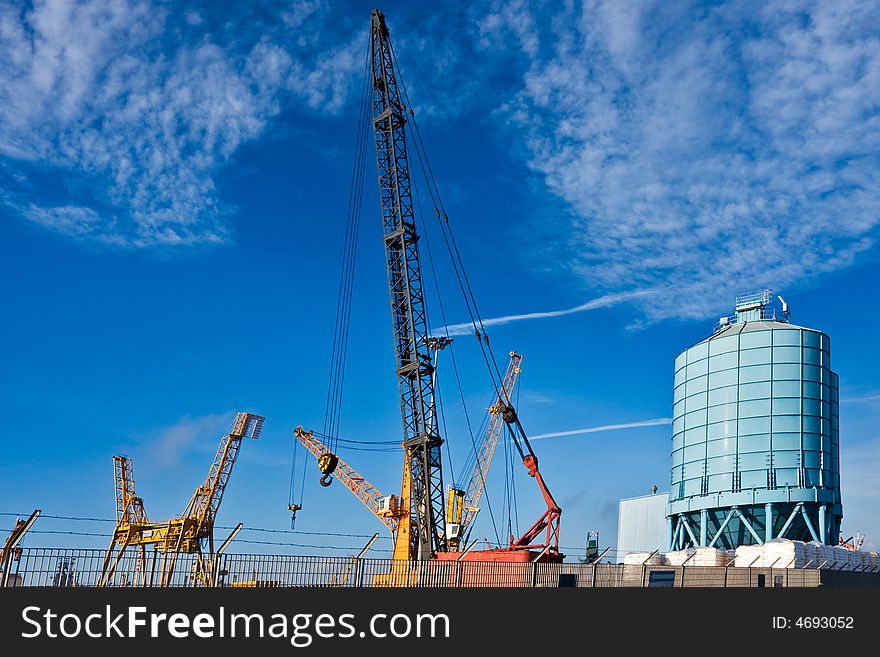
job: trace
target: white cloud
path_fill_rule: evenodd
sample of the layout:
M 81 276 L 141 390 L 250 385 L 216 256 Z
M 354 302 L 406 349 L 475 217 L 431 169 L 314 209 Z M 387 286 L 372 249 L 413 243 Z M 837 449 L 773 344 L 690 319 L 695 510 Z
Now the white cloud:
M 672 418 L 656 418 L 647 420 L 626 423 L 605 425 L 593 427 L 541 434 L 530 437 L 532 441 L 536 440 L 594 433 L 618 430 L 625 430 L 635 428 L 658 426 L 664 426 L 672 424 Z
M 159 468 L 166 468 L 178 465 L 186 454 L 194 450 L 205 452 L 213 452 L 226 430 L 231 429 L 235 414 L 232 410 L 223 413 L 192 417 L 184 417 L 174 424 L 160 429 L 147 437 L 140 443 L 138 452 L 144 450 L 149 459 L 148 467 Z
M 502 325 L 518 321 L 549 318 L 563 316 L 614 305 L 624 301 L 644 296 L 653 292 L 644 290 L 639 291 L 605 295 L 588 301 L 575 307 L 553 311 L 535 312 L 484 319 L 480 322 L 484 328 L 489 326 Z M 475 329 L 473 323 L 467 322 L 450 325 L 434 330 L 433 333 L 453 336 L 471 334 Z
M 303 48 L 284 23 L 208 25 L 205 15 L 187 11 L 177 16 L 168 5 L 141 0 L 38 0 L 27 10 L 8 5 L 0 9 L 0 156 L 25 171 L 51 172 L 60 193 L 69 196 L 59 201 L 33 181 L 4 191 L 2 201 L 25 218 L 72 236 L 137 247 L 224 242 L 229 234 L 226 210 L 220 202 L 214 176 L 242 144 L 261 135 L 284 101 L 319 111 L 338 111 L 360 64 L 346 38 L 339 47 L 310 42 Z M 307 2 L 307 8 L 290 7 L 293 14 L 314 21 L 320 4 Z
M 869 403 L 876 402 L 880 401 L 880 394 L 875 394 L 871 395 L 867 395 L 859 397 L 845 397 L 840 400 L 841 403 Z
M 637 301 L 649 321 L 671 316 L 701 318 L 728 309 L 736 292 L 764 286 L 782 289 L 846 266 L 874 244 L 880 224 L 880 14 L 873 3 L 776 2 L 715 4 L 698 11 L 686 3 L 594 1 L 566 5 L 537 27 L 542 46 L 524 45 L 522 58 L 527 64 L 519 94 L 503 106 L 502 115 L 526 138 L 529 165 L 542 176 L 548 188 L 570 205 L 575 219 L 563 227 L 567 250 L 562 259 L 583 278 L 586 287 L 608 293 L 669 286 L 676 294 L 644 296 Z M 518 20 L 500 9 L 481 23 L 480 43 L 506 43 Z M 517 5 L 524 20 L 533 21 L 541 12 Z

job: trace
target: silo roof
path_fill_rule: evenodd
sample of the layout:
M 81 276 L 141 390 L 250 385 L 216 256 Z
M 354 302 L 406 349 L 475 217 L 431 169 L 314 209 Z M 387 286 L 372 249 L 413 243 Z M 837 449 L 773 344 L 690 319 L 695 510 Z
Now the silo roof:
M 767 330 L 778 330 L 782 329 L 803 330 L 811 331 L 821 333 L 821 331 L 789 323 L 770 320 L 752 320 L 732 323 L 723 329 L 704 339 L 698 342 L 694 345 L 710 341 L 717 338 L 735 335 L 742 333 Z

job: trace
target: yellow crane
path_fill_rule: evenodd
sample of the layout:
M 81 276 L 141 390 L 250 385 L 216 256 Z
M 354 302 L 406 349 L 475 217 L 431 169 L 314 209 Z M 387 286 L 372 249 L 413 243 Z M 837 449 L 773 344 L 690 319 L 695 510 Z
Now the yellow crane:
M 480 444 L 472 471 L 465 489 L 450 485 L 448 492 L 446 527 L 448 552 L 458 552 L 479 510 L 486 482 L 499 438 L 505 423 L 505 415 L 512 408 L 511 401 L 516 382 L 521 369 L 522 356 L 511 350 L 498 399 L 488 410 L 489 420 Z
M 16 557 L 17 547 L 41 513 L 41 509 L 36 509 L 27 520 L 16 519 L 15 525 L 0 551 L 0 587 L 6 587 L 8 583 L 11 563 Z
M 311 431 L 298 426 L 294 433 L 297 440 L 317 458 L 319 468 L 323 474 L 322 481 L 326 486 L 331 473 L 363 503 L 391 532 L 394 542 L 393 560 L 405 560 L 410 558 L 410 506 L 411 486 L 408 466 L 409 460 L 404 458 L 404 469 L 400 495 L 384 495 L 348 464 L 340 458 Z M 522 355 L 510 351 L 510 357 L 498 399 L 488 408 L 489 420 L 478 450 L 475 464 L 466 489 L 450 487 L 447 511 L 447 550 L 451 552 L 459 551 L 462 539 L 478 512 L 488 473 L 504 423 L 504 415 L 509 405 L 521 367 Z
M 383 494 L 343 460 L 338 458 L 327 446 L 314 436 L 313 430 L 305 431 L 302 426 L 297 426 L 294 433 L 297 440 L 317 458 L 319 467 L 324 474 L 324 481 L 330 472 L 351 491 L 391 532 L 394 541 L 393 560 L 406 560 L 410 558 L 410 527 L 411 517 L 408 502 L 411 492 L 408 461 L 404 460 L 404 471 L 400 496 Z
M 235 462 L 242 438 L 247 437 L 254 439 L 259 437 L 265 418 L 251 413 L 239 412 L 229 432 L 223 436 L 205 482 L 197 487 L 182 515 L 163 522 L 150 522 L 145 511 L 143 501 L 136 493 L 131 460 L 124 456 L 114 456 L 114 473 L 116 493 L 116 527 L 103 563 L 99 586 L 109 586 L 127 548 L 137 548 L 136 572 L 143 586 L 152 585 L 158 552 L 163 553 L 159 586 L 169 586 L 178 554 L 196 554 L 193 576 L 205 586 L 213 585 L 214 544 L 213 539 L 214 521 Z M 146 551 L 147 544 L 154 547 L 152 562 L 148 579 Z M 201 542 L 208 540 L 208 555 L 203 554 Z

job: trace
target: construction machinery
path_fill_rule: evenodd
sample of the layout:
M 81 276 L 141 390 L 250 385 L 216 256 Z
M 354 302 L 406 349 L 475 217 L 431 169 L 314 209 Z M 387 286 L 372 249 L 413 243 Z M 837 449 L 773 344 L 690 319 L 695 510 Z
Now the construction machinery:
M 512 391 L 520 369 L 521 356 L 512 351 L 497 403 L 490 410 L 491 419 L 484 436 L 467 491 L 450 489 L 450 520 L 460 519 L 466 531 L 478 511 L 487 473 L 502 426 L 506 426 L 512 443 L 516 448 L 529 476 L 535 478 L 547 508 L 537 521 L 519 538 L 509 536 L 509 546 L 469 552 L 461 557 L 457 553 L 460 544 L 467 541 L 450 541 L 454 548 L 436 555 L 441 560 L 496 561 L 540 561 L 561 562 L 565 558 L 559 551 L 559 528 L 562 510 L 555 501 L 540 472 L 537 459 L 512 403 Z M 452 523 L 447 525 L 453 534 L 461 536 L 462 532 Z M 544 542 L 535 542 L 544 532 Z
M 37 519 L 41 514 L 41 509 L 35 509 L 28 519 L 24 520 L 17 518 L 14 528 L 6 540 L 0 552 L 0 586 L 6 587 L 8 583 L 11 564 L 16 557 L 19 544 Z
M 356 496 L 391 532 L 394 542 L 393 559 L 406 560 L 410 558 L 410 541 L 408 533 L 410 517 L 407 506 L 400 501 L 409 498 L 408 478 L 405 474 L 400 496 L 392 495 L 385 496 L 349 465 L 330 451 L 328 447 L 315 436 L 312 430 L 306 431 L 299 425 L 295 430 L 295 436 L 300 443 L 318 459 L 319 468 L 324 472 L 328 462 L 334 461 L 332 474 Z
M 444 502 L 440 447 L 443 442 L 429 416 L 434 396 L 434 370 L 428 339 L 416 226 L 411 187 L 405 128 L 407 112 L 395 73 L 394 59 L 384 15 L 374 9 L 371 19 L 372 116 L 377 159 L 380 201 L 393 326 L 396 364 L 403 429 L 403 446 L 405 453 L 404 484 L 411 489 L 409 531 L 410 559 L 426 560 L 446 547 L 443 540 Z
M 467 490 L 454 487 L 450 493 L 450 514 L 445 514 L 440 447 L 444 443 L 440 435 L 435 391 L 436 359 L 431 357 L 450 342 L 449 338 L 433 338 L 428 336 L 412 189 L 407 142 L 407 123 L 415 117 L 395 72 L 396 61 L 384 15 L 375 9 L 371 17 L 369 108 L 362 113 L 370 115 L 375 144 L 386 263 L 390 295 L 396 370 L 403 429 L 404 464 L 400 497 L 383 495 L 335 454 L 332 447 L 339 438 L 334 435 L 341 396 L 341 379 L 333 368 L 343 363 L 345 350 L 334 337 L 334 354 L 325 427 L 329 446 L 299 426 L 294 435 L 318 459 L 322 485 L 329 486 L 333 473 L 390 529 L 394 537 L 394 560 L 428 560 L 434 558 L 460 558 L 461 538 L 478 511 L 488 469 L 503 426 L 507 427 L 529 474 L 537 480 L 548 509 L 521 539 L 510 538 L 510 546 L 471 558 L 519 560 L 532 558 L 532 550 L 540 549 L 539 558 L 561 560 L 558 550 L 559 509 L 542 479 L 535 456 L 510 400 L 522 357 L 512 353 L 506 377 L 499 384 L 489 343 L 451 234 L 443 232 L 474 326 L 475 334 L 496 387 L 497 398 Z M 337 310 L 337 335 L 345 342 L 353 249 L 347 248 L 340 293 L 343 303 Z M 438 194 L 434 210 L 443 231 L 450 231 Z M 416 127 L 415 146 L 423 174 L 430 179 L 420 141 Z M 544 544 L 533 543 L 544 529 L 547 533 Z M 289 509 L 295 514 L 302 506 L 291 501 Z M 363 162 L 363 150 L 356 150 L 356 162 Z M 350 223 L 346 238 L 347 245 L 353 230 Z M 353 196 L 360 188 L 353 182 Z M 410 571 L 403 570 L 404 581 Z
M 380 517 L 395 535 L 395 559 L 427 560 L 446 547 L 443 533 L 444 505 L 440 447 L 443 443 L 433 413 L 435 379 L 422 286 L 422 280 L 406 144 L 406 110 L 395 74 L 394 59 L 383 14 L 374 9 L 371 20 L 371 92 L 370 103 L 378 167 L 379 191 L 391 308 L 396 367 L 403 431 L 404 468 L 400 497 Z M 296 436 L 309 449 L 320 449 L 318 456 L 324 486 L 329 484 L 329 478 L 342 464 L 341 479 L 374 512 L 380 498 L 391 504 L 394 496 L 382 496 L 342 462 L 328 447 L 315 445 L 313 436 L 299 429 Z M 290 508 L 294 513 L 300 506 L 292 504 Z
M 447 544 L 449 552 L 458 552 L 467 541 L 472 523 L 479 511 L 489 471 L 504 424 L 504 415 L 510 407 L 509 401 L 512 396 L 521 367 L 522 355 L 512 351 L 509 355 L 509 359 L 498 399 L 488 408 L 489 420 L 476 453 L 476 458 L 466 488 L 451 486 L 448 491 L 447 510 Z
M 251 413 L 239 412 L 230 430 L 223 436 L 205 482 L 197 487 L 185 510 L 181 515 L 162 522 L 150 522 L 145 511 L 143 500 L 136 493 L 131 460 L 124 456 L 113 456 L 116 494 L 116 527 L 103 563 L 99 586 L 111 586 L 117 569 L 127 549 L 134 548 L 137 552 L 135 564 L 135 576 L 142 586 L 153 586 L 157 568 L 157 554 L 162 553 L 162 562 L 159 566 L 159 586 L 170 586 L 178 554 L 196 554 L 192 577 L 204 586 L 214 586 L 214 522 L 233 468 L 243 438 L 259 438 L 265 418 Z M 148 568 L 146 547 L 153 545 L 152 561 Z

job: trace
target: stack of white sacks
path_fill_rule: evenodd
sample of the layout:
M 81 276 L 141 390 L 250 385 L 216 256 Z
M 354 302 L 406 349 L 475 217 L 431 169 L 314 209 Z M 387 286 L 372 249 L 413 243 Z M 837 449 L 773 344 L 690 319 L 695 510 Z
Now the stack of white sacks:
M 810 557 L 807 556 L 806 544 L 801 541 L 782 539 L 775 539 L 763 544 L 762 567 L 791 568 L 804 568 L 809 560 L 812 558 L 812 550 L 810 550 Z
M 624 560 L 624 564 L 629 565 L 664 565 L 664 559 L 662 554 L 658 553 L 653 554 L 649 552 L 635 552 L 625 555 Z
M 710 548 L 694 548 L 666 553 L 665 556 L 667 565 L 678 566 L 682 565 L 691 566 L 725 566 L 728 555 L 723 551 L 712 547 Z
M 830 567 L 836 560 L 835 549 L 831 546 L 823 544 L 814 541 L 810 542 L 815 546 L 816 552 L 816 562 L 812 565 L 815 567 Z
M 734 567 L 777 568 L 828 568 L 880 572 L 880 556 L 878 552 L 846 549 L 842 547 L 825 545 L 814 541 L 807 542 L 785 539 L 774 539 L 764 544 L 740 546 L 733 550 L 724 551 L 714 548 L 692 548 L 664 553 L 636 552 L 625 555 L 624 564 L 634 566 L 648 565 L 689 566 L 724 566 L 733 561 Z
M 806 542 L 784 539 L 774 539 L 762 545 L 740 546 L 736 548 L 734 566 L 739 567 L 810 568 L 830 568 L 848 570 L 880 570 L 880 561 L 876 552 L 852 550 L 837 546 L 824 545 L 814 541 Z
M 736 548 L 735 552 L 734 567 L 759 567 L 763 566 L 763 545 L 743 545 Z

